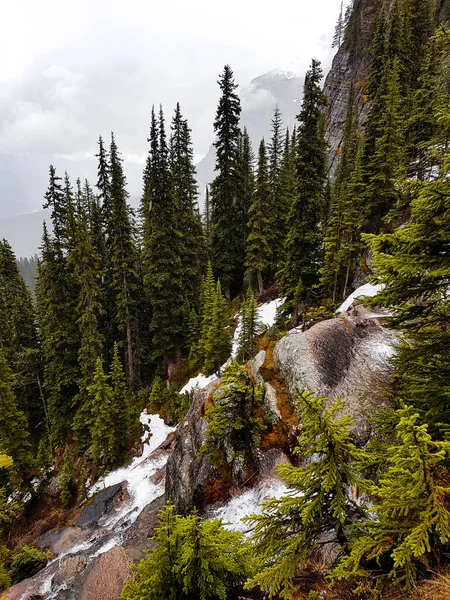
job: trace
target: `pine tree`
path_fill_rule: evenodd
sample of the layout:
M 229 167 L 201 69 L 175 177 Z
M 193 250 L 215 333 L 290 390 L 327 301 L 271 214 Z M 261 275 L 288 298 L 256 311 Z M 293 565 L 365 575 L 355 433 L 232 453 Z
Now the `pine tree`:
M 237 357 L 240 362 L 246 362 L 254 356 L 257 338 L 263 332 L 263 326 L 261 321 L 260 321 L 258 309 L 252 289 L 249 287 L 241 311 L 241 326 L 238 343 L 239 341 L 238 353 Z
M 240 133 L 239 124 L 241 109 L 239 97 L 236 93 L 237 84 L 235 84 L 232 70 L 227 64 L 219 80 L 219 86 L 222 93 L 217 110 L 214 128 L 217 138 L 214 144 L 216 151 L 216 167 L 217 175 L 210 187 L 212 207 L 212 260 L 215 275 L 223 282 L 226 297 L 230 297 L 235 294 L 241 289 L 242 283 L 236 275 L 240 273 L 245 260 L 240 233 L 241 224 L 237 220 L 235 212 L 238 201 L 236 196 L 237 192 L 237 157 Z
M 254 198 L 249 210 L 249 222 L 248 229 L 246 265 L 249 271 L 252 275 L 256 275 L 259 293 L 262 294 L 264 290 L 263 275 L 269 269 L 271 256 L 270 241 L 271 234 L 270 227 L 270 195 L 269 176 L 265 143 L 263 138 L 259 147 L 258 168 L 256 187 Z
M 318 275 L 322 260 L 320 224 L 324 213 L 324 195 L 326 156 L 326 144 L 324 138 L 322 109 L 326 101 L 320 86 L 322 72 L 319 61 L 313 60 L 310 70 L 306 73 L 302 109 L 298 117 L 301 125 L 297 135 L 297 192 L 289 214 L 289 229 L 285 251 L 285 262 L 281 271 L 281 290 L 286 298 L 288 306 L 292 311 L 294 321 L 297 320 L 300 303 L 307 304 L 311 299 L 313 288 L 318 283 Z
M 74 483 L 75 472 L 74 467 L 74 459 L 70 448 L 68 444 L 66 444 L 63 457 L 63 463 L 59 474 L 60 476 L 60 497 L 63 507 L 67 507 L 72 499 L 72 487 Z
M 191 139 L 191 131 L 186 120 L 182 118 L 180 106 L 178 103 L 172 123 L 170 143 L 170 165 L 173 181 L 175 201 L 178 207 L 178 217 L 180 236 L 181 267 L 183 279 L 184 299 L 187 306 L 198 308 L 198 290 L 201 284 L 206 264 L 206 243 L 197 204 L 198 197 L 197 184 L 195 178 L 196 171 L 193 162 L 193 149 Z
M 79 291 L 77 308 L 78 324 L 80 336 L 80 345 L 78 353 L 78 360 L 80 368 L 79 392 L 74 400 L 76 411 L 73 424 L 73 428 L 78 449 L 83 450 L 90 446 L 91 412 L 89 388 L 92 383 L 98 357 L 102 357 L 103 337 L 100 331 L 100 319 L 103 312 L 100 284 L 100 259 L 93 245 L 89 229 L 88 216 L 83 206 L 81 207 L 75 225 L 75 235 L 74 246 L 67 259 L 68 266 L 74 273 Z
M 450 442 L 437 442 L 432 440 L 426 425 L 419 423 L 419 415 L 410 407 L 405 406 L 399 413 L 400 419 L 396 429 L 399 443 L 389 448 L 387 459 L 387 471 L 369 491 L 374 503 L 371 509 L 374 519 L 358 524 L 358 534 L 352 544 L 350 555 L 342 559 L 334 574 L 339 579 L 355 576 L 368 576 L 373 568 L 379 570 L 379 563 L 388 560 L 390 567 L 389 577 L 409 587 L 413 585 L 418 570 L 424 562 L 437 561 L 439 552 L 445 548 L 450 540 L 450 514 L 448 507 L 450 489 L 445 468 L 446 458 L 450 452 Z
M 123 172 L 122 163 L 115 140 L 112 133 L 110 150 L 111 188 L 111 226 L 110 257 L 111 261 L 112 287 L 114 298 L 114 317 L 116 324 L 116 329 L 124 346 L 125 354 L 124 364 L 128 383 L 131 384 L 139 379 L 139 342 L 137 338 L 137 295 L 139 291 L 139 287 L 137 267 L 138 261 L 133 214 L 127 202 L 128 195 L 125 188 L 126 180 Z
M 226 301 L 222 294 L 220 281 L 218 279 L 213 302 L 211 309 L 210 323 L 203 348 L 204 360 L 203 370 L 205 374 L 220 373 L 221 367 L 230 356 L 232 347 L 230 329 L 230 322 Z
M 283 201 L 283 185 L 281 173 L 283 162 L 283 137 L 281 129 L 282 125 L 282 120 L 281 113 L 277 106 L 274 111 L 272 122 L 272 133 L 269 148 L 269 175 L 270 197 L 269 213 L 271 238 L 270 243 L 272 255 L 272 271 L 276 272 L 281 248 L 283 247 L 284 241 L 285 225 L 288 213 L 285 209 Z
M 340 47 L 343 40 L 345 27 L 344 15 L 344 11 L 343 0 L 341 3 L 340 11 L 338 19 L 336 26 L 332 44 L 332 48 Z
M 34 463 L 31 451 L 31 446 L 29 440 L 28 424 L 25 415 L 18 407 L 13 391 L 14 378 L 10 369 L 4 356 L 0 354 L 0 446 L 12 459 L 13 480 L 16 485 L 19 485 L 28 479 Z
M 130 450 L 131 445 L 132 423 L 132 415 L 126 383 L 122 365 L 120 360 L 118 344 L 114 343 L 114 349 L 113 360 L 110 372 L 110 379 L 112 392 L 111 401 L 111 411 L 113 416 L 114 426 L 114 437 L 115 443 L 114 454 L 118 463 L 123 462 Z
M 96 360 L 96 369 L 94 375 L 93 382 L 89 389 L 91 399 L 92 415 L 91 423 L 92 457 L 93 463 L 100 473 L 103 473 L 113 466 L 116 460 L 115 431 L 116 422 L 113 407 L 113 392 L 108 382 L 108 377 L 104 372 L 101 357 Z
M 179 200 L 175 194 L 173 177 L 171 172 L 163 112 L 161 107 L 156 140 L 151 140 L 151 161 L 154 166 L 152 177 L 152 184 L 151 209 L 148 215 L 149 223 L 146 227 L 147 239 L 145 249 L 145 264 L 144 283 L 148 291 L 151 308 L 151 319 L 150 326 L 152 358 L 160 363 L 165 373 L 170 375 L 171 367 L 180 359 L 180 352 L 183 342 L 185 307 L 181 253 L 180 210 Z M 189 181 L 183 193 L 189 195 L 192 191 L 192 176 L 190 160 L 188 156 Z M 179 182 L 180 187 L 186 185 Z M 186 202 L 191 201 L 185 198 Z
M 220 520 L 204 521 L 195 513 L 186 517 L 175 516 L 173 504 L 168 503 L 163 511 L 159 512 L 159 525 L 152 540 L 155 545 L 148 558 L 140 562 L 135 578 L 127 583 L 120 596 L 121 600 L 137 600 L 144 597 L 150 600 L 224 600 L 241 589 L 249 570 L 249 554 L 241 534 L 225 530 Z
M 307 392 L 297 394 L 301 427 L 297 451 L 303 458 L 311 458 L 305 466 L 279 465 L 278 471 L 282 479 L 289 487 L 290 493 L 281 498 L 264 501 L 262 515 L 253 514 L 245 520 L 253 527 L 252 538 L 257 557 L 257 574 L 246 584 L 250 588 L 257 585 L 262 589 L 268 589 L 270 598 L 277 596 L 284 599 L 291 598 L 294 590 L 293 579 L 297 570 L 307 567 L 310 550 L 314 548 L 323 534 L 334 530 L 335 538 L 330 543 L 338 543 L 343 547 L 347 545 L 346 529 L 350 522 L 350 515 L 360 509 L 350 500 L 348 492 L 352 485 L 361 483 L 351 462 L 360 457 L 360 453 L 350 440 L 349 429 L 353 422 L 349 415 L 337 418 L 343 402 L 339 399 L 326 409 L 327 399 L 314 396 Z

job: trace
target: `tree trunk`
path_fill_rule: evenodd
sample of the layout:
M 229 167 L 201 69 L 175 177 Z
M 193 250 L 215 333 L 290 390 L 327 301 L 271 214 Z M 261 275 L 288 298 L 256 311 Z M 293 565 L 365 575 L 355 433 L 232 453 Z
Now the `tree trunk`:
M 257 279 L 259 291 L 259 294 L 262 295 L 264 291 L 264 289 L 262 273 L 259 269 L 257 272 Z

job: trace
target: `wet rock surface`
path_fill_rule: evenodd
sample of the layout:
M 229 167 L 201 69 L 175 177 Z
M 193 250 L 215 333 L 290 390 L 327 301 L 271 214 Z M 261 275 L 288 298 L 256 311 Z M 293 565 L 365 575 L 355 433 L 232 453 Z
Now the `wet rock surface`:
M 109 487 L 95 495 L 89 504 L 83 509 L 80 517 L 74 522 L 75 526 L 79 527 L 96 524 L 100 518 L 107 514 L 120 504 L 128 499 L 127 491 L 125 482 Z
M 365 443 L 370 435 L 370 427 L 368 420 L 377 408 L 387 401 L 391 384 L 392 367 L 389 361 L 395 351 L 396 333 L 382 326 L 376 314 L 362 307 L 357 307 L 351 314 L 347 313 L 340 317 L 321 322 L 305 332 L 293 332 L 278 342 L 274 351 L 274 361 L 279 370 L 292 397 L 299 390 L 306 390 L 334 400 L 341 395 L 343 402 L 343 410 L 356 420 L 352 432 L 358 443 Z

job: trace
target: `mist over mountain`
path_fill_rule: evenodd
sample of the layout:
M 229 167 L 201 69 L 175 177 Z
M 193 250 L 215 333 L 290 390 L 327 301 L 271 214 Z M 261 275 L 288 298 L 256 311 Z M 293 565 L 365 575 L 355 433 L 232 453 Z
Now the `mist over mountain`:
M 271 121 L 276 105 L 281 112 L 284 127 L 292 128 L 300 108 L 303 80 L 303 76 L 296 65 L 292 64 L 278 69 L 272 70 L 252 80 L 249 85 L 243 88 L 239 94 L 242 102 L 241 127 L 246 127 L 252 142 L 254 153 L 260 141 L 264 137 L 268 142 L 271 135 Z M 215 151 L 212 145 L 207 154 L 197 165 L 197 178 L 200 194 L 200 204 L 202 204 L 205 188 L 214 178 L 215 156 Z
M 37 252 L 41 242 L 43 220 L 48 218 L 48 212 L 42 209 L 43 198 L 48 182 L 48 167 L 52 163 L 60 176 L 68 172 L 74 185 L 77 178 L 88 179 L 91 184 L 95 183 L 97 176 L 97 160 L 92 152 L 79 157 L 49 154 L 26 155 L 0 154 L 0 238 L 7 238 L 18 256 L 30 256 Z M 249 85 L 242 88 L 239 93 L 242 103 L 241 128 L 247 128 L 255 151 L 262 137 L 269 141 L 271 119 L 276 105 L 280 109 L 284 126 L 292 127 L 299 111 L 303 82 L 303 75 L 299 73 L 299 67 L 293 64 L 266 73 L 252 80 Z M 143 161 L 130 160 L 125 154 L 124 165 L 131 205 L 137 209 L 141 194 Z M 213 145 L 197 166 L 197 178 L 200 194 L 200 209 L 205 187 L 214 178 L 215 155 Z

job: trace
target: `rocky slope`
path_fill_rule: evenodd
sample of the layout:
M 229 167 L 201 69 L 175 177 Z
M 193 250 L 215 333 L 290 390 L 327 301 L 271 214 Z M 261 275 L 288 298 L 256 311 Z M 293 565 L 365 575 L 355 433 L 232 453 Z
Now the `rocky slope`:
M 110 474 L 91 488 L 91 499 L 75 511 L 66 527 L 47 532 L 34 541 L 41 548 L 50 548 L 55 558 L 37 575 L 11 588 L 4 596 L 9 600 L 117 600 L 123 584 L 130 573 L 130 565 L 142 558 L 157 521 L 157 514 L 168 496 L 182 513 L 197 505 L 206 516 L 223 518 L 232 529 L 243 530 L 241 517 L 258 511 L 262 500 L 284 494 L 286 489 L 276 473 L 277 464 L 296 460 L 292 452 L 295 445 L 297 425 L 294 396 L 297 389 L 304 389 L 333 398 L 342 395 L 345 412 L 355 417 L 354 437 L 360 443 L 367 441 L 370 431 L 368 419 L 375 409 L 387 401 L 391 378 L 389 359 L 394 352 L 395 334 L 382 325 L 385 313 L 375 313 L 361 306 L 350 305 L 352 297 L 344 308 L 348 310 L 303 332 L 294 330 L 274 344 L 269 344 L 246 366 L 250 375 L 265 388 L 263 411 L 267 425 L 251 474 L 242 463 L 233 465 L 226 482 L 222 481 L 205 457 L 198 457 L 208 425 L 205 416 L 205 405 L 219 392 L 221 383 L 216 377 L 211 382 L 198 377 L 186 387 L 196 386 L 191 408 L 175 433 L 157 417 L 143 413 L 141 419 L 147 430 L 143 438 L 143 453 L 129 465 Z M 274 323 L 276 301 L 265 306 L 262 312 L 267 325 Z

